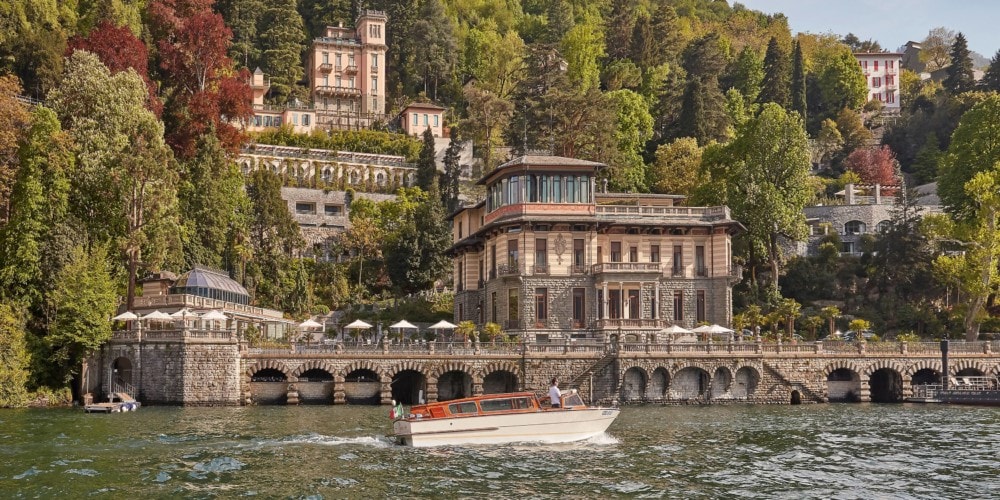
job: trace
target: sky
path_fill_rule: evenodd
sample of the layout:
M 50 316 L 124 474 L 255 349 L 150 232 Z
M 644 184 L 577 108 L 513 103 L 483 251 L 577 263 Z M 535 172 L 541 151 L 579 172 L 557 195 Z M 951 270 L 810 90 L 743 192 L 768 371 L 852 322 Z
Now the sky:
M 930 29 L 940 26 L 962 33 L 966 36 L 970 49 L 991 59 L 1000 47 L 1000 0 L 736 0 L 749 8 L 767 13 L 782 13 L 786 15 L 793 33 L 802 32 L 822 33 L 831 31 L 842 36 L 852 32 L 863 40 L 876 39 L 884 49 L 896 50 L 910 40 L 917 41 L 924 39 Z

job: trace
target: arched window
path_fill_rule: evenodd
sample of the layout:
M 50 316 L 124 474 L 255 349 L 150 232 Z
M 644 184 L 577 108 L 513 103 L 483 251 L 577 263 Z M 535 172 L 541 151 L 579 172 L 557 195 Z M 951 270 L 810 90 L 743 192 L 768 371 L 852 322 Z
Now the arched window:
M 860 221 L 855 220 L 845 223 L 844 228 L 844 234 L 849 235 L 863 234 L 866 230 L 865 224 Z
M 328 182 L 331 180 L 332 176 L 332 172 L 330 168 L 324 168 L 322 172 L 322 177 L 324 181 Z
M 889 220 L 882 220 L 877 224 L 876 228 L 876 232 L 880 234 L 884 234 L 884 233 L 888 232 L 889 228 L 890 228 L 891 224 Z
M 385 184 L 385 175 L 380 172 L 376 174 L 376 183 L 380 186 L 384 186 Z

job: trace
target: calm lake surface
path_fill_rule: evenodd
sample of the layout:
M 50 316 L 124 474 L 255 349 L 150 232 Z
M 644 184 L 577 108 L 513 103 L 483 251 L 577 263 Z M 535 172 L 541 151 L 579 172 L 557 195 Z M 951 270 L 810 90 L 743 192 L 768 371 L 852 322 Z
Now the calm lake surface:
M 306 406 L 302 407 L 197 408 L 149 407 L 128 414 L 86 414 L 80 409 L 0 411 L 0 498 L 223 498 L 253 496 L 268 498 L 459 498 L 488 496 L 498 498 L 628 497 L 635 498 L 992 498 L 1000 492 L 1000 409 L 909 405 L 832 404 L 795 406 L 626 407 L 604 437 L 571 445 L 529 445 L 428 449 L 398 448 L 387 437 L 389 407 Z

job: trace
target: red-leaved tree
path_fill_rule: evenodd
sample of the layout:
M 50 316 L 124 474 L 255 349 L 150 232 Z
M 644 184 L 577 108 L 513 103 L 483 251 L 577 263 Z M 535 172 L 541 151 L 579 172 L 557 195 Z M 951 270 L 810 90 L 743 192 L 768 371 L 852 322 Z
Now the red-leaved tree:
M 86 37 L 74 36 L 68 41 L 66 54 L 68 58 L 75 50 L 83 50 L 95 54 L 100 60 L 113 74 L 132 69 L 140 76 L 145 83 L 149 93 L 147 107 L 159 117 L 163 109 L 163 105 L 156 93 L 156 86 L 151 79 L 148 72 L 148 50 L 144 43 L 133 34 L 127 27 L 115 25 L 105 20 L 100 22 Z
M 152 34 L 157 40 L 167 102 L 164 120 L 167 126 L 167 140 L 179 158 L 186 159 L 194 155 L 198 138 L 213 129 L 225 149 L 233 154 L 237 153 L 244 139 L 237 123 L 252 116 L 252 94 L 248 83 L 251 76 L 246 70 L 235 72 L 233 62 L 226 54 L 233 33 L 225 25 L 222 17 L 211 10 L 212 0 L 154 0 L 148 8 Z
M 884 145 L 880 147 L 864 147 L 856 149 L 849 154 L 844 163 L 846 169 L 856 173 L 861 179 L 863 183 L 873 185 L 878 184 L 884 186 L 899 186 L 898 162 L 894 153 L 888 146 Z

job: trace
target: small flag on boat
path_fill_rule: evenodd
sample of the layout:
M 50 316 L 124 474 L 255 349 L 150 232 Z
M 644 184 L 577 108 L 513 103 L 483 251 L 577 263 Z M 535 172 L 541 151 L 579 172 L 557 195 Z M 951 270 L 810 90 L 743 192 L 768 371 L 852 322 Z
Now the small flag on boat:
M 395 400 L 392 400 L 393 407 L 390 411 L 389 416 L 391 420 L 395 420 L 403 417 L 403 409 L 401 404 Z

